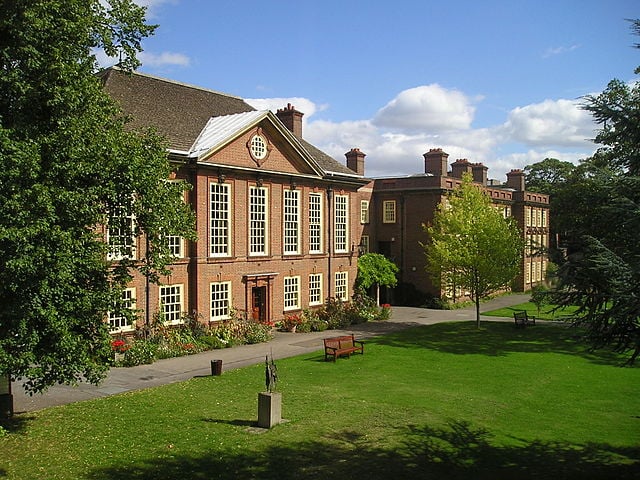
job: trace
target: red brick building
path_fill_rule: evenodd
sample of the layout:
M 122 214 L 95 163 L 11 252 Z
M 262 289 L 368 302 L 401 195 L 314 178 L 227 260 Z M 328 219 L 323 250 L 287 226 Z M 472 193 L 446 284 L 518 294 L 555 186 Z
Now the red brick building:
M 206 322 L 228 319 L 234 309 L 246 312 L 249 317 L 262 321 L 278 321 L 287 313 L 322 304 L 328 296 L 351 299 L 357 268 L 357 252 L 362 227 L 359 221 L 359 189 L 369 181 L 302 139 L 302 114 L 289 105 L 277 112 L 257 111 L 239 98 L 196 87 L 137 73 L 127 74 L 113 68 L 102 72 L 103 87 L 133 119 L 132 127 L 154 127 L 169 140 L 169 159 L 176 166 L 177 178 L 184 179 L 192 185 L 187 200 L 196 212 L 198 241 L 186 242 L 180 238 L 173 239 L 175 261 L 171 267 L 172 275 L 161 279 L 161 285 L 149 285 L 139 275 L 124 294 L 145 315 L 162 314 L 167 323 L 180 323 L 183 312 L 198 313 Z M 110 317 L 113 331 L 133 329 L 123 318 Z M 137 238 L 132 253 L 144 251 L 144 239 Z
M 438 205 L 450 191 L 459 185 L 464 173 L 471 173 L 475 183 L 483 186 L 497 208 L 501 209 L 505 216 L 515 217 L 529 247 L 526 251 L 521 266 L 521 273 L 515 281 L 514 290 L 525 291 L 544 281 L 547 259 L 545 251 L 549 241 L 549 199 L 548 195 L 526 192 L 523 171 L 515 170 L 508 173 L 506 184 L 497 185 L 487 179 L 487 167 L 479 163 L 471 163 L 465 159 L 455 160 L 449 169 L 448 154 L 440 149 L 432 149 L 424 155 L 424 172 L 419 174 L 375 179 L 368 187 L 372 193 L 371 199 L 363 198 L 361 202 L 368 202 L 369 215 L 364 224 L 363 243 L 369 250 L 383 254 L 395 262 L 400 269 L 399 286 L 387 300 L 399 303 L 418 304 L 428 297 L 450 297 L 464 295 L 464 292 L 439 291 L 432 283 L 425 271 L 425 254 L 420 242 L 424 243 L 428 239 L 422 225 L 431 222 Z
M 184 313 L 198 313 L 205 322 L 228 319 L 234 308 L 259 321 L 278 321 L 286 314 L 321 305 L 327 297 L 351 299 L 359 253 L 371 251 L 383 254 L 400 267 L 399 286 L 385 301 L 419 305 L 428 297 L 453 296 L 453 292 L 436 290 L 425 271 L 425 253 L 420 243 L 427 241 L 422 225 L 431 221 L 438 204 L 460 183 L 463 173 L 470 172 L 505 215 L 515 217 L 529 244 L 548 247 L 549 196 L 525 191 L 523 171 L 510 171 L 505 185 L 495 185 L 487 179 L 487 167 L 461 159 L 448 166 L 448 154 L 437 148 L 424 154 L 424 173 L 371 180 L 365 178 L 365 154 L 355 147 L 346 153 L 346 166 L 305 141 L 302 136 L 302 114 L 289 104 L 276 112 L 257 111 L 240 98 L 144 74 L 126 74 L 112 67 L 101 74 L 105 89 L 132 119 L 131 128 L 154 128 L 169 140 L 169 159 L 176 167 L 177 176 L 193 186 L 186 199 L 196 211 L 198 242 L 171 239 L 175 259 L 169 276 L 161 279 L 161 285 L 150 285 L 138 275 L 124 294 L 141 313 L 140 324 L 159 312 L 168 323 L 179 323 Z M 539 248 L 528 248 L 514 289 L 527 290 L 544 279 L 546 257 Z M 109 318 L 114 332 L 133 329 L 124 318 Z M 144 255 L 144 238 L 131 239 L 133 255 Z

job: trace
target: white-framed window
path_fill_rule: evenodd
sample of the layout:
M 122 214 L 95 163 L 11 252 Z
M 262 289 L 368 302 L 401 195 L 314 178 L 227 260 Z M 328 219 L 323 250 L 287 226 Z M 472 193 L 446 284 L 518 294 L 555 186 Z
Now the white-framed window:
M 370 252 L 370 240 L 369 235 L 363 235 L 361 236 L 360 247 L 360 253 L 362 254 L 366 254 Z
M 293 276 L 291 277 L 284 277 L 284 310 L 293 310 L 300 309 L 300 276 Z
M 337 253 L 341 253 L 348 252 L 348 196 L 344 195 L 335 195 L 334 200 L 334 228 L 335 232 L 334 237 L 334 251 Z
M 126 315 L 117 315 L 109 311 L 108 316 L 110 331 L 114 332 L 121 331 L 130 331 L 134 329 L 135 325 L 131 324 Z M 135 308 L 135 288 L 127 288 L 123 290 L 121 300 L 121 306 L 124 308 L 134 310 Z
M 267 157 L 268 151 L 267 146 L 267 142 L 264 137 L 258 134 L 253 135 L 250 141 L 250 149 L 252 154 L 257 160 L 261 160 Z
M 211 312 L 210 321 L 217 321 L 229 319 L 231 315 L 231 282 L 215 282 L 210 284 L 210 300 Z
M 308 210 L 309 216 L 309 253 L 322 253 L 322 224 L 323 226 L 322 217 L 322 194 L 314 193 L 309 194 L 309 206 Z
M 184 239 L 180 236 L 171 235 L 169 236 L 165 236 L 165 240 L 167 243 L 171 256 L 175 258 L 184 258 Z
M 361 200 L 360 205 L 360 223 L 363 224 L 367 224 L 370 222 L 369 215 L 369 201 L 367 200 Z
M 383 223 L 396 223 L 396 200 L 385 200 L 383 203 Z
M 267 255 L 268 221 L 268 191 L 266 187 L 251 186 L 249 193 L 249 255 Z
M 107 243 L 109 247 L 108 260 L 136 259 L 135 215 L 131 214 L 126 214 L 123 207 L 119 207 L 110 213 L 107 223 Z
M 335 298 L 344 301 L 348 301 L 348 272 L 335 272 Z
M 182 312 L 184 311 L 183 306 L 183 285 L 179 284 L 177 285 L 166 285 L 160 286 L 159 294 L 160 300 L 160 312 L 165 323 L 173 325 L 181 323 Z
M 322 288 L 322 274 L 309 274 L 309 306 L 320 305 L 323 303 Z
M 283 229 L 284 233 L 283 244 L 283 254 L 300 254 L 300 192 L 297 190 L 285 190 L 283 202 Z
M 212 182 L 210 184 L 210 208 L 209 212 L 210 220 L 210 257 L 226 257 L 230 255 L 231 217 L 231 185 Z

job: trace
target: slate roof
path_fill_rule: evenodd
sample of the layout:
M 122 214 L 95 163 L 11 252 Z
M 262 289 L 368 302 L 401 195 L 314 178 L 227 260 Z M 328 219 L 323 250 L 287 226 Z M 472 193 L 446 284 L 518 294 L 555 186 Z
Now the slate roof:
M 153 127 L 169 140 L 169 149 L 185 151 L 189 150 L 208 121 L 212 117 L 247 112 L 256 110 L 241 98 L 185 84 L 135 72 L 130 74 L 113 67 L 100 73 L 105 90 L 118 102 L 125 113 L 132 116 L 132 128 L 144 128 Z
M 137 72 L 127 73 L 114 66 L 103 71 L 99 74 L 106 92 L 117 101 L 124 112 L 132 117 L 131 126 L 135 129 L 153 127 L 168 140 L 170 149 L 187 152 L 199 147 L 198 142 L 207 125 L 216 121 L 211 117 L 219 117 L 254 112 L 258 117 L 261 113 L 245 102 L 242 98 L 198 87 Z M 304 148 L 324 171 L 345 176 L 360 178 L 357 174 L 327 154 L 303 139 L 298 139 Z M 254 115 L 236 117 L 245 121 Z M 232 128 L 223 122 L 225 128 Z

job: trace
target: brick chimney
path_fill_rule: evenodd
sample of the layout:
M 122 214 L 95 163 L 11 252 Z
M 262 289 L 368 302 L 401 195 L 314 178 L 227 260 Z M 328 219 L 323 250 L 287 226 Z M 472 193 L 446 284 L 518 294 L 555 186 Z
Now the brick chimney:
M 448 160 L 449 155 L 440 148 L 430 149 L 428 153 L 423 154 L 425 167 L 425 173 L 440 176 L 447 176 Z
M 472 166 L 470 162 L 466 159 L 458 159 L 451 165 L 452 171 L 451 176 L 457 178 L 462 178 L 464 173 L 472 173 Z
M 525 191 L 525 174 L 523 170 L 517 169 L 513 169 L 506 174 L 507 178 L 507 187 L 513 189 L 517 191 Z
M 302 139 L 302 118 L 304 114 L 296 110 L 290 103 L 284 108 L 277 110 L 276 115 L 282 122 L 297 138 Z
M 487 185 L 487 174 L 488 168 L 481 163 L 472 163 L 472 169 L 473 181 L 479 183 L 483 185 Z
M 349 152 L 345 153 L 347 167 L 359 175 L 364 177 L 364 164 L 366 153 L 361 152 L 359 148 L 352 148 Z

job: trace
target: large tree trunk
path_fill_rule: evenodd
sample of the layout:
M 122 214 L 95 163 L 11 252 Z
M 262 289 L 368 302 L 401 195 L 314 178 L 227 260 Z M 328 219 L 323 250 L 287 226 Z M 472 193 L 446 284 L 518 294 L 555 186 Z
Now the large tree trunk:
M 479 296 L 476 295 L 475 297 L 476 315 L 476 326 L 479 330 L 480 326 L 480 300 Z

